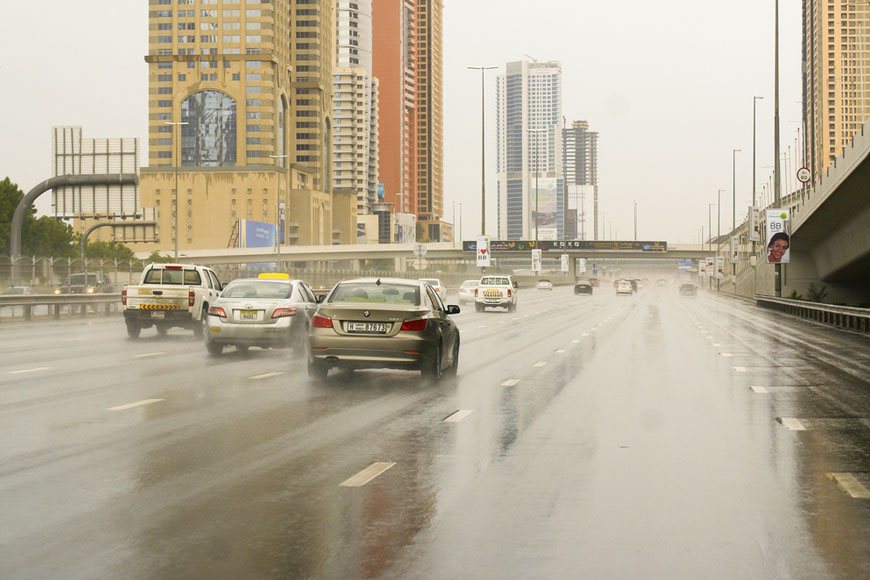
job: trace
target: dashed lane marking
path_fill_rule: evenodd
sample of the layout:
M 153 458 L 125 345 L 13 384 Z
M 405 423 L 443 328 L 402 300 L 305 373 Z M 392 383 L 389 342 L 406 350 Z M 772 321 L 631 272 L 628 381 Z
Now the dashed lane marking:
M 546 365 L 548 363 L 545 361 L 538 361 L 532 366 L 535 367 L 542 367 Z
M 273 377 L 278 376 L 283 374 L 285 373 L 278 371 L 280 372 L 271 372 L 249 377 L 250 380 L 259 380 Z
M 461 421 L 468 416 L 474 412 L 471 410 L 458 410 L 446 418 L 445 418 L 443 422 L 448 423 L 457 423 Z
M 152 404 L 164 401 L 164 399 L 149 399 L 118 406 L 106 409 L 109 411 L 118 411 L 125 410 L 138 407 Z
M 733 371 L 740 373 L 746 373 L 748 368 L 740 366 L 736 366 L 732 368 L 735 370 Z
M 509 379 L 504 381 L 501 385 L 503 387 L 512 387 L 518 384 L 521 381 L 518 379 Z
M 582 336 L 584 337 L 588 337 L 589 335 L 589 333 L 583 333 Z
M 39 368 L 25 369 L 13 371 L 9 371 L 8 374 L 22 374 L 50 370 L 53 368 L 51 367 L 37 367 Z
M 571 341 L 574 345 L 575 344 L 582 342 L 578 339 L 575 339 Z
M 827 473 L 826 476 L 830 479 L 835 482 L 837 486 L 851 497 L 857 499 L 870 499 L 870 492 L 852 473 Z
M 724 352 L 720 353 L 720 355 L 725 358 L 732 358 L 734 355 L 732 353 L 728 352 Z
M 805 431 L 806 427 L 796 418 L 788 418 L 778 417 L 777 419 L 782 425 L 791 430 L 796 431 Z
M 154 352 L 150 353 L 147 353 L 135 355 L 134 359 L 135 358 L 140 359 L 150 358 L 164 355 L 167 353 L 163 352 Z
M 769 392 L 766 387 L 758 385 L 754 385 L 750 386 L 751 390 L 758 394 L 768 394 Z
M 376 462 L 340 484 L 343 487 L 362 487 L 376 478 L 397 464 L 393 462 Z
M 486 325 L 482 325 L 477 328 L 485 328 L 488 326 Z
M 563 349 L 557 349 L 556 351 L 555 349 L 555 354 L 563 354 L 567 351 Z

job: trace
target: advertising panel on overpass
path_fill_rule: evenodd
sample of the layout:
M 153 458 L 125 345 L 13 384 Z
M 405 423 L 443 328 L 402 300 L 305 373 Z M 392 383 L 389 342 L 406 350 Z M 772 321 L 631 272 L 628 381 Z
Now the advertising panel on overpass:
M 773 209 L 766 212 L 766 229 L 767 263 L 771 264 L 784 263 L 789 263 L 790 255 L 789 214 L 787 209 Z
M 490 240 L 490 252 L 499 252 L 528 251 L 535 249 L 539 249 L 543 251 L 582 251 L 586 252 L 605 251 L 650 252 L 667 253 L 667 241 L 602 241 L 574 240 L 552 241 Z M 476 252 L 476 241 L 463 241 L 463 251 Z

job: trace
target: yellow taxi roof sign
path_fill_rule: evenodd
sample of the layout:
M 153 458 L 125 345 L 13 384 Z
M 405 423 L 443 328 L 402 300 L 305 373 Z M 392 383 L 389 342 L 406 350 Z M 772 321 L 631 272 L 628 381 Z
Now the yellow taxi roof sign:
M 284 279 L 288 280 L 291 278 L 289 274 L 283 273 L 259 273 L 258 278 L 280 279 Z

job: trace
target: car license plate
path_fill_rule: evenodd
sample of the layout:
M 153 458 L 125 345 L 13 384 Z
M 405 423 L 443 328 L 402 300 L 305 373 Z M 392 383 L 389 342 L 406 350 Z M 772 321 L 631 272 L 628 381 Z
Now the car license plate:
M 252 310 L 243 310 L 239 312 L 239 320 L 257 320 L 257 312 Z
M 151 318 L 154 319 L 164 319 L 165 317 L 165 312 L 161 311 L 152 311 L 151 314 Z
M 387 323 L 357 322 L 347 322 L 347 332 L 354 333 L 377 334 L 383 334 L 387 333 Z

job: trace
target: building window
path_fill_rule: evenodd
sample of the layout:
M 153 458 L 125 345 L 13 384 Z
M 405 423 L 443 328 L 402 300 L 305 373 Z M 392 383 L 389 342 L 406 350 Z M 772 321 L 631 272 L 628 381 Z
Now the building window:
M 182 102 L 181 113 L 182 122 L 189 123 L 182 126 L 181 165 L 186 166 L 206 167 L 213 166 L 231 166 L 236 164 L 236 102 L 228 95 L 220 91 L 206 90 L 192 94 Z

